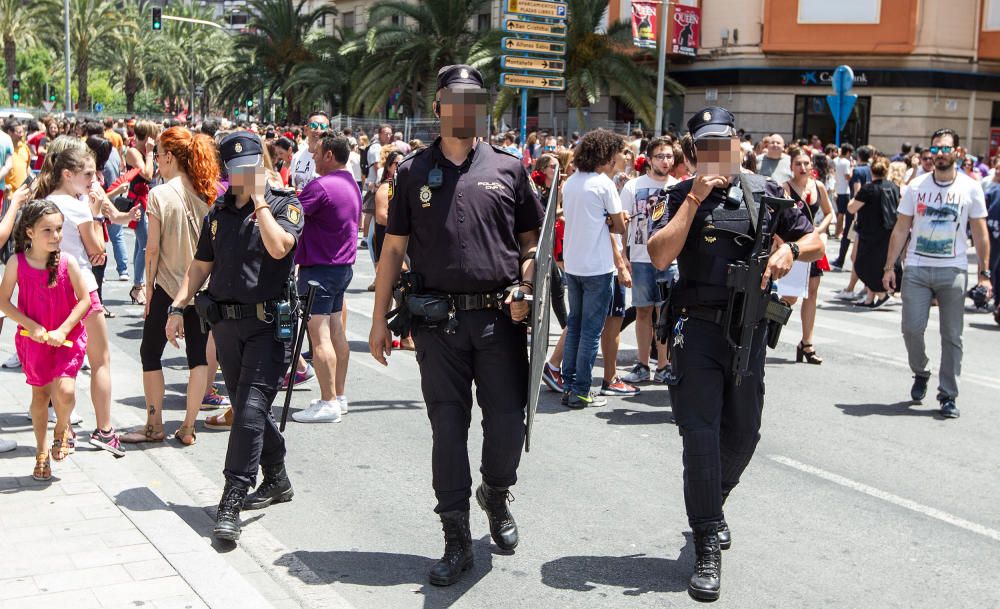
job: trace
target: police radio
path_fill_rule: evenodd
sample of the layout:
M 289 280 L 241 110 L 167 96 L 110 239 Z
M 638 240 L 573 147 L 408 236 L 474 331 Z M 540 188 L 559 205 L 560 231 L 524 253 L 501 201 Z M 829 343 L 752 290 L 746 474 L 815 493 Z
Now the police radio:
M 291 304 L 286 299 L 277 303 L 275 308 L 276 324 L 276 336 L 279 340 L 284 341 L 291 340 L 294 334 L 295 326 L 295 320 Z

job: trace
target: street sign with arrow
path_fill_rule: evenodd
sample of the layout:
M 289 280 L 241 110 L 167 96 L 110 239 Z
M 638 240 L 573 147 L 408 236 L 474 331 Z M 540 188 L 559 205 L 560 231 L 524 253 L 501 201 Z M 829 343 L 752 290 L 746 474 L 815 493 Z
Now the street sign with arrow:
M 567 29 L 565 23 L 545 23 L 521 20 L 507 15 L 503 22 L 503 30 L 510 33 L 561 38 L 565 38 Z
M 535 89 L 550 90 L 564 90 L 565 86 L 565 79 L 561 77 L 539 76 L 521 74 L 501 73 L 501 85 L 505 86 Z
M 561 73 L 565 71 L 565 60 L 559 59 L 560 60 L 506 55 L 501 57 L 501 69 L 528 70 L 542 72 L 548 72 Z
M 522 52 L 551 55 L 564 55 L 566 51 L 566 45 L 562 42 L 554 42 L 507 37 L 502 38 L 502 49 L 507 52 Z

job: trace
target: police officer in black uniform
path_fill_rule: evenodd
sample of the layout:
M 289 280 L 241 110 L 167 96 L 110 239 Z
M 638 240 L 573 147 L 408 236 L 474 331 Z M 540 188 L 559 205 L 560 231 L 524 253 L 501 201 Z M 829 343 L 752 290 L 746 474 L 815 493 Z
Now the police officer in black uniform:
M 413 333 L 427 411 L 433 430 L 433 485 L 446 542 L 444 556 L 429 572 L 432 585 L 452 585 L 473 563 L 469 517 L 471 482 L 467 444 L 471 415 L 473 381 L 483 417 L 482 480 L 475 497 L 488 516 L 492 539 L 502 551 L 513 551 L 518 542 L 517 527 L 508 509 L 509 487 L 514 484 L 524 439 L 528 381 L 526 326 L 516 323 L 528 317 L 529 304 L 511 298 L 517 289 L 530 295 L 533 259 L 544 212 L 526 171 L 516 157 L 477 139 L 484 135 L 487 95 L 481 74 L 471 66 L 455 65 L 439 70 L 434 111 L 441 118 L 441 136 L 426 149 L 413 153 L 400 163 L 389 208 L 389 217 L 377 280 L 373 320 L 369 343 L 372 355 L 384 365 L 391 350 L 391 335 L 385 320 L 404 255 L 409 254 L 415 286 L 406 305 L 437 300 L 444 306 L 413 316 Z
M 267 184 L 262 161 L 262 143 L 256 134 L 242 131 L 228 135 L 220 144 L 220 155 L 230 178 L 229 189 L 213 204 L 204 220 L 196 253 L 170 312 L 166 333 L 172 344 L 183 335 L 182 311 L 208 278 L 208 290 L 194 299 L 200 315 L 211 325 L 224 378 L 233 406 L 234 416 L 224 470 L 226 482 L 218 510 L 214 535 L 221 539 L 236 541 L 240 535 L 240 508 L 253 509 L 292 499 L 292 489 L 284 468 L 285 443 L 270 409 L 290 363 L 296 302 L 288 281 L 293 270 L 293 254 L 304 220 L 294 191 L 273 189 Z M 251 496 L 246 494 L 256 484 L 258 465 L 263 471 L 263 482 Z
M 647 245 L 653 264 L 663 270 L 676 258 L 680 277 L 670 296 L 672 362 L 678 382 L 669 388 L 673 413 L 683 439 L 684 491 L 688 519 L 694 533 L 696 564 L 689 585 L 689 594 L 699 600 L 716 600 L 720 593 L 721 551 L 732 543 L 723 512 L 723 504 L 750 461 L 758 441 L 764 391 L 763 383 L 767 322 L 756 320 L 747 374 L 738 381 L 733 371 L 733 350 L 728 341 L 731 332 L 723 326 L 731 289 L 727 287 L 727 265 L 749 259 L 754 239 L 754 221 L 762 195 L 784 198 L 782 187 L 770 179 L 740 171 L 741 154 L 732 114 L 724 108 L 710 107 L 697 112 L 687 123 L 697 151 L 697 176 L 670 189 L 664 209 L 654 210 L 654 232 Z M 771 217 L 765 210 L 760 228 L 773 235 L 778 246 L 770 253 L 760 286 L 762 290 L 789 271 L 794 260 L 811 261 L 822 256 L 822 243 L 814 234 L 810 220 L 793 205 Z

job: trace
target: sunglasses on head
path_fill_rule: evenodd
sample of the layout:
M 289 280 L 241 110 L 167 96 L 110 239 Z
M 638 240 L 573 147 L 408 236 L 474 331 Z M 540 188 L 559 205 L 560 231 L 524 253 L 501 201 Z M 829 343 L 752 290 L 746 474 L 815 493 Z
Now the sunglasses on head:
M 311 122 L 307 124 L 312 130 L 316 130 L 323 131 L 329 128 L 329 124 L 325 123 Z
M 955 148 L 951 146 L 943 146 L 939 147 L 935 146 L 931 146 L 929 149 L 930 153 L 935 155 L 940 153 L 947 154 L 951 153 Z

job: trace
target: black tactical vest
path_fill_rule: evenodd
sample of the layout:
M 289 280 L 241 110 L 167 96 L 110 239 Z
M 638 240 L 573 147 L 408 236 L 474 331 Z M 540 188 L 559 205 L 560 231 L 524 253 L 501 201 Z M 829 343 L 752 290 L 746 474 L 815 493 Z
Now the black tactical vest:
M 744 196 L 742 188 L 738 182 L 725 189 L 715 189 L 697 210 L 685 244 L 678 256 L 679 278 L 671 299 L 672 303 L 678 306 L 705 305 L 712 306 L 723 306 L 728 302 L 729 290 L 726 285 L 727 267 L 730 263 L 748 259 L 753 251 L 754 231 L 749 212 L 743 201 Z M 758 209 L 765 190 L 766 178 L 753 174 L 742 173 L 739 177 L 749 188 Z M 769 220 L 765 207 L 763 223 L 766 227 Z

